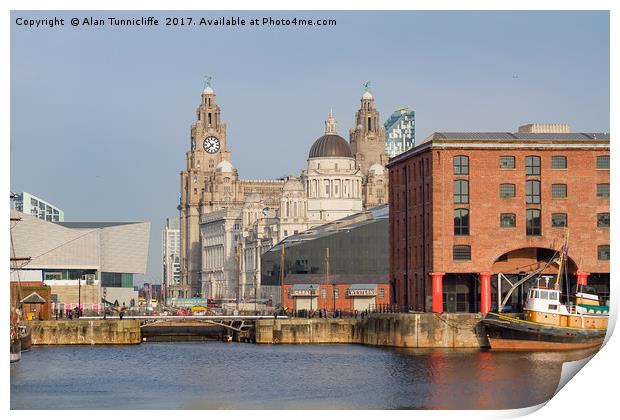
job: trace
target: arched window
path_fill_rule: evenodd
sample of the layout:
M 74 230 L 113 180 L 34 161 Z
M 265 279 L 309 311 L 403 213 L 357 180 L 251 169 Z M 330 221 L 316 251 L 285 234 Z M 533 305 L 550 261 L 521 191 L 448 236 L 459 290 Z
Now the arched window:
M 469 203 L 468 181 L 464 180 L 455 180 L 454 183 L 454 203 Z
M 469 210 L 464 208 L 454 209 L 454 235 L 469 235 Z
M 526 235 L 541 235 L 541 221 L 540 216 L 541 212 L 537 209 L 526 209 Z
M 526 203 L 531 204 L 540 204 L 540 181 L 535 180 L 526 181 Z
M 454 157 L 453 160 L 454 171 L 454 175 L 468 175 L 468 156 L 464 156 L 460 155 Z
M 527 156 L 525 161 L 526 163 L 526 175 L 529 176 L 539 176 L 540 174 L 540 167 L 541 163 L 540 158 L 539 156 Z

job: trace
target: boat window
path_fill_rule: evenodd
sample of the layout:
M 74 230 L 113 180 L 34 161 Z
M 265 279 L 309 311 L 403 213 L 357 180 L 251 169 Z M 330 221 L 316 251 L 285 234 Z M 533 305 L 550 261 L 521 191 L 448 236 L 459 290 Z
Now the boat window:
M 541 291 L 541 298 L 547 300 L 549 299 L 549 292 L 547 291 Z
M 535 292 L 535 298 L 540 298 L 540 293 L 537 289 Z
M 558 293 L 556 292 L 551 292 L 550 295 L 550 299 L 553 300 L 558 300 Z
M 532 298 L 533 300 L 534 296 L 534 290 L 530 290 L 529 293 L 529 298 Z
M 557 304 L 549 304 L 548 307 L 549 310 L 557 310 L 558 306 Z

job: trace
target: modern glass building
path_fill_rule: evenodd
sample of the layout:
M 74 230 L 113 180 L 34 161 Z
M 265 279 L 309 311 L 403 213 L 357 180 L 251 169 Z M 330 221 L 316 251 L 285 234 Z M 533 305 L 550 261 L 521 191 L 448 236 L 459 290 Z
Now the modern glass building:
M 39 198 L 27 192 L 20 192 L 22 193 L 17 193 L 11 202 L 12 208 L 20 212 L 32 215 L 40 219 L 53 222 L 60 222 L 64 221 L 64 213 L 62 210 L 46 201 Z
M 405 107 L 394 112 L 384 124 L 386 136 L 386 154 L 391 158 L 408 150 L 415 146 L 415 111 Z
M 367 280 L 375 276 L 378 282 L 383 282 L 389 272 L 388 204 L 384 204 L 362 212 L 308 230 L 284 239 L 261 256 L 261 296 L 277 303 L 281 292 L 282 281 L 286 276 L 295 274 L 298 279 L 300 274 L 315 278 L 325 276 L 329 263 L 329 275 L 345 281 L 346 276 L 365 275 Z

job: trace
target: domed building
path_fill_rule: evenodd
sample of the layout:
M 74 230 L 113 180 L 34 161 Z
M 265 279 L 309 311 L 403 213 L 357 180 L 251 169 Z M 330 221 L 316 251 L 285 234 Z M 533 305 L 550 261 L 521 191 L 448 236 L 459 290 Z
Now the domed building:
M 348 142 L 336 133 L 336 120 L 331 113 L 325 123 L 325 134 L 316 140 L 310 149 L 307 168 L 302 174 L 302 178 L 305 182 L 307 198 L 307 217 L 309 223 L 317 222 L 323 223 L 344 217 L 362 210 L 362 174 L 356 167 L 356 163 Z
M 385 142 L 373 96 L 368 90 L 363 94 L 349 141 L 337 134 L 336 121 L 331 111 L 325 123 L 325 132 L 310 145 L 306 168 L 297 176 L 289 176 L 272 180 L 255 180 L 241 179 L 236 168 L 232 164 L 227 142 L 227 126 L 221 119 L 221 112 L 213 89 L 209 83 L 203 90 L 195 121 L 191 127 L 190 148 L 186 155 L 187 168 L 181 172 L 180 227 L 181 282 L 167 286 L 169 297 L 186 298 L 199 296 L 220 299 L 255 296 L 260 285 L 260 255 L 284 238 L 314 227 L 360 212 L 367 208 L 387 202 L 387 186 L 386 155 L 382 152 Z

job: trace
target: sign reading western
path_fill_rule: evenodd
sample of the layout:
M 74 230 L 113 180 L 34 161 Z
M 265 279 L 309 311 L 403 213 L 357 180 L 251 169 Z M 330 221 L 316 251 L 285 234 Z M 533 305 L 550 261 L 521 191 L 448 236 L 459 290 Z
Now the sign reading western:
M 347 290 L 347 296 L 375 296 L 376 294 L 375 290 L 373 289 L 355 289 L 351 288 Z

